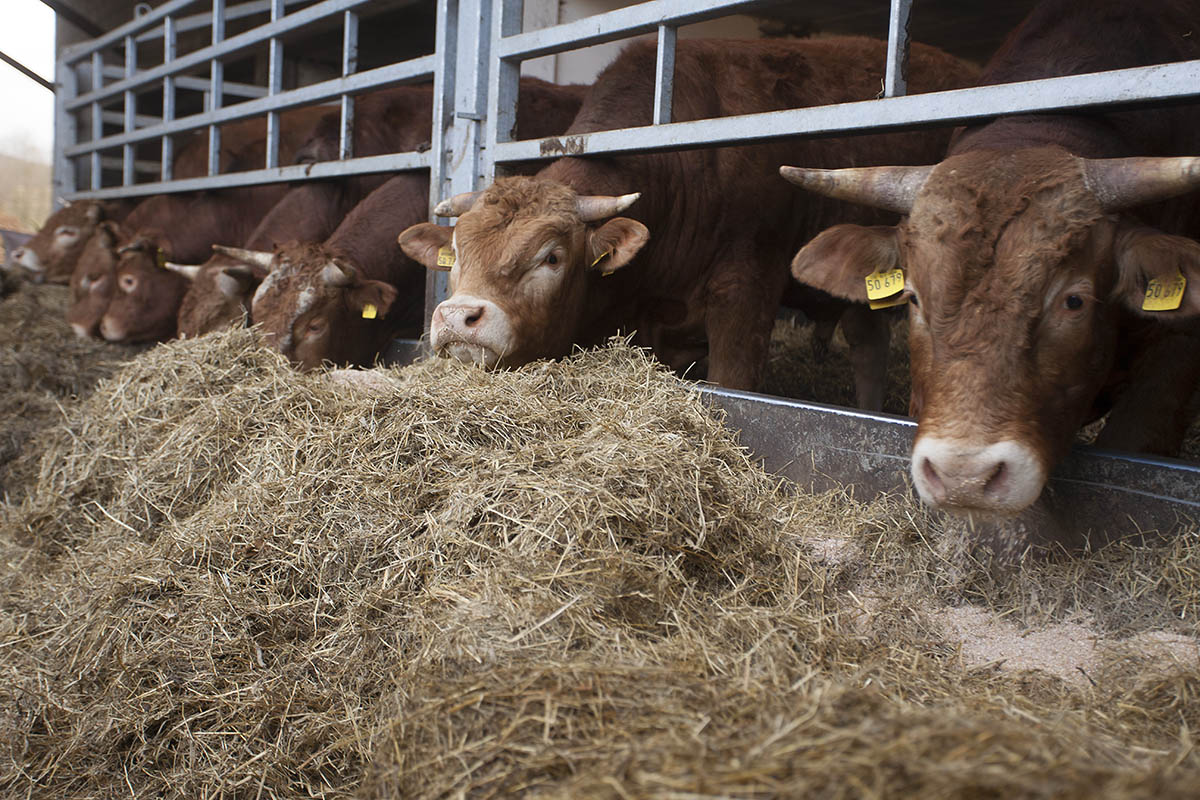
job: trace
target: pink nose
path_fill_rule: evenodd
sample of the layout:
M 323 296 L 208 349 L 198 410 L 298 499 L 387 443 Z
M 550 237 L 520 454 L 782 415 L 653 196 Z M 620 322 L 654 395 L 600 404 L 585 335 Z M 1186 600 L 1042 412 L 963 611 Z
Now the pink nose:
M 919 466 L 932 499 L 937 505 L 947 504 L 970 507 L 988 507 L 1000 502 L 1007 492 L 1012 466 L 1004 458 L 971 458 L 958 455 L 940 457 L 928 456 L 921 458 Z
M 443 302 L 435 309 L 432 320 L 433 324 L 463 332 L 475 327 L 484 319 L 485 307 L 481 304 L 451 304 Z

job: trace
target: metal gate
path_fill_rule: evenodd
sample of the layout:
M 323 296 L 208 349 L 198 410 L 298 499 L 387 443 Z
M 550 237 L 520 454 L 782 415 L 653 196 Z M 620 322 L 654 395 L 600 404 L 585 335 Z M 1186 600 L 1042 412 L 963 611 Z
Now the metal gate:
M 523 0 L 437 0 L 434 54 L 364 71 L 357 70 L 358 15 L 369 0 L 324 0 L 287 13 L 298 0 L 257 0 L 228 5 L 224 0 L 172 0 L 98 39 L 63 51 L 57 64 L 55 183 L 59 199 L 111 198 L 373 172 L 430 169 L 430 210 L 442 198 L 483 187 L 508 163 L 557 157 L 631 153 L 755 142 L 790 136 L 818 136 L 966 123 L 1005 114 L 1138 106 L 1200 97 L 1200 60 L 912 96 L 904 94 L 911 0 L 880 0 L 880 14 L 889 14 L 886 79 L 878 100 L 677 123 L 671 121 L 673 65 L 678 27 L 754 9 L 757 0 L 655 0 L 526 33 L 521 29 Z M 521 61 L 652 32 L 658 34 L 657 85 L 651 126 L 529 141 L 510 141 Z M 910 422 L 891 417 L 833 410 L 793 402 L 790 420 L 825 414 L 827 436 L 805 441 L 776 440 L 769 456 L 803 482 L 828 486 L 830 473 L 876 492 L 901 482 L 894 470 L 880 468 L 906 456 Z M 1200 468 L 1168 461 L 1092 453 L 1068 459 L 1053 485 L 1070 486 L 1076 503 L 1117 492 L 1132 500 L 1118 509 L 1140 529 L 1172 527 L 1180 511 L 1200 517 Z M 434 108 L 431 151 L 356 158 L 350 148 L 355 92 L 433 78 Z M 279 113 L 290 108 L 335 100 L 341 108 L 341 160 L 307 166 L 278 164 Z M 343 33 L 341 76 L 289 91 L 281 90 L 282 36 L 340 15 Z M 262 169 L 223 175 L 218 172 L 219 124 L 266 114 L 270 142 Z M 201 130 L 209 132 L 208 177 L 171 180 L 172 135 Z M 715 391 L 711 395 L 754 440 L 754 425 L 780 426 L 779 402 L 749 404 L 744 394 Z M 266 87 L 225 82 L 222 59 L 266 42 L 269 50 Z M 182 27 L 210 26 L 211 45 L 177 57 L 175 40 Z M 176 96 L 179 91 L 204 92 L 204 111 L 177 117 Z M 269 21 L 233 36 L 224 35 L 227 20 L 269 11 Z M 161 41 L 163 62 L 144 69 L 137 63 L 138 44 Z M 137 95 L 161 91 L 161 114 L 151 118 L 137 115 Z M 429 275 L 426 316 L 446 292 L 446 272 Z M 158 164 L 137 163 L 136 147 L 151 140 L 161 141 Z M 208 79 L 181 74 L 208 65 Z M 120 178 L 106 185 L 106 169 Z M 142 171 L 157 178 L 138 183 Z M 121 112 L 104 110 L 120 100 Z M 105 134 L 105 123 L 121 130 Z

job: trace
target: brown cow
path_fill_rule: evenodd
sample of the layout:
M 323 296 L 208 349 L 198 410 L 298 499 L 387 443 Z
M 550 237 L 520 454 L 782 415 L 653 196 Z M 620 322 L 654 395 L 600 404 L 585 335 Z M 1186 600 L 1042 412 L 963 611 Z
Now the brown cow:
M 908 214 L 898 227 L 835 226 L 798 252 L 792 267 L 795 278 L 850 300 L 866 301 L 864 275 L 901 267 L 904 297 L 908 297 L 912 378 L 911 413 L 920 420 L 910 466 L 918 492 L 927 503 L 946 510 L 1012 515 L 1030 506 L 1040 495 L 1051 470 L 1066 452 L 1079 425 L 1115 402 L 1099 443 L 1171 454 L 1178 446 L 1187 421 L 1187 400 L 1200 375 L 1200 342 L 1177 324 L 1200 314 L 1200 244 L 1175 234 L 1200 234 L 1200 205 L 1190 198 L 1130 212 L 1200 186 L 1200 159 L 1131 156 L 1179 156 L 1195 149 L 1200 117 L 1194 107 L 1081 115 L 1011 117 L 968 129 L 937 166 L 825 170 L 783 168 L 787 178 L 817 192 Z M 984 82 L 996 83 L 1199 58 L 1200 3 L 1054 0 L 1040 5 L 1009 38 L 985 70 Z M 1173 310 L 1145 311 L 1142 302 L 1181 275 L 1188 281 Z M 1168 352 L 1174 359 L 1167 370 L 1156 369 L 1156 359 Z
M 101 319 L 113 295 L 117 259 L 115 250 L 121 235 L 117 224 L 109 222 L 100 222 L 84 246 L 79 262 L 71 277 L 71 304 L 67 313 L 67 322 L 78 337 L 85 338 L 97 336 Z
M 389 179 L 387 174 L 318 181 L 292 190 L 262 221 L 242 247 L 254 251 L 269 251 L 288 242 L 309 243 L 327 240 L 350 210 Z M 377 91 L 359 98 L 356 105 L 353 153 L 358 157 L 416 150 L 429 144 L 432 122 L 432 85 L 424 84 Z M 196 336 L 245 318 L 255 286 L 254 273 L 227 254 L 217 253 L 201 267 L 179 310 L 179 335 Z M 586 86 L 560 86 L 532 78 L 521 79 L 518 131 L 534 138 L 563 132 L 578 111 Z M 330 113 L 321 120 L 295 156 L 302 163 L 337 159 L 341 114 Z
M 13 262 L 28 271 L 34 282 L 69 283 L 76 263 L 99 223 L 106 221 L 121 222 L 134 206 L 130 201 L 108 201 L 80 200 L 67 205 L 52 214 L 37 233 L 21 247 L 14 250 L 11 255 Z
M 760 381 L 772 324 L 788 278 L 784 265 L 794 248 L 834 220 L 855 214 L 851 205 L 796 203 L 774 173 L 781 161 L 799 156 L 816 164 L 883 163 L 898 154 L 917 163 L 940 150 L 947 136 L 929 132 L 834 140 L 787 140 L 751 146 L 598 159 L 561 158 L 532 178 L 502 178 L 486 191 L 456 197 L 440 206 L 440 215 L 461 215 L 455 229 L 425 223 L 402 233 L 405 252 L 431 269 L 448 269 L 438 254 L 453 251 L 452 296 L 434 311 L 431 344 L 442 354 L 491 365 L 517 365 L 536 358 L 564 356 L 574 344 L 596 344 L 619 330 L 632 331 L 664 362 L 681 371 L 708 356 L 707 378 L 730 387 L 755 388 Z M 878 94 L 885 44 L 864 37 L 797 41 L 685 40 L 677 44 L 673 117 L 678 121 L 867 99 Z M 656 51 L 652 41 L 630 44 L 600 76 L 567 134 L 650 124 Z M 973 76 L 969 67 L 939 51 L 918 45 L 913 48 L 910 83 L 914 91 L 959 87 Z M 614 216 L 627 208 L 634 219 Z

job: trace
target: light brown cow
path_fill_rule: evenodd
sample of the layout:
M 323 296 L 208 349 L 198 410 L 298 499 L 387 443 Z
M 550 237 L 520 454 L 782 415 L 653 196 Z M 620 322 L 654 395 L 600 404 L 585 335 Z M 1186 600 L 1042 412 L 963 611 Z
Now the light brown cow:
M 903 269 L 902 296 L 909 299 L 913 415 L 920 419 L 911 464 L 913 481 L 925 502 L 949 510 L 1012 516 L 1033 504 L 1082 423 L 1111 408 L 1100 444 L 1163 453 L 1175 452 L 1188 420 L 1188 399 L 1200 378 L 1200 340 L 1186 324 L 1200 313 L 1200 243 L 1147 226 L 1150 220 L 1174 233 L 1200 234 L 1200 205 L 1186 198 L 1134 213 L 1130 211 L 1200 187 L 1200 160 L 1192 158 L 1101 158 L 1141 152 L 1172 154 L 1193 147 L 1200 113 L 1183 108 L 1081 117 L 1014 117 L 969 130 L 937 166 L 826 170 L 783 168 L 785 177 L 813 191 L 907 214 L 898 227 L 836 226 L 798 252 L 791 268 L 796 279 L 848 299 L 865 302 L 867 274 Z M 1190 18 L 1177 15 L 1182 5 L 1058 1 L 1041 4 L 984 71 L 986 83 L 1140 65 L 1148 58 L 1182 59 L 1200 57 L 1200 44 L 1177 33 L 1200 28 L 1197 3 Z M 1146 310 L 1145 302 L 1166 291 L 1164 310 Z M 1170 295 L 1182 277 L 1187 289 Z
M 534 179 L 503 178 L 483 192 L 460 196 L 444 203 L 436 213 L 460 216 L 454 230 L 427 223 L 405 230 L 400 242 L 408 254 L 431 269 L 450 269 L 452 296 L 435 310 L 430 340 L 438 353 L 488 365 L 516 365 L 538 358 L 563 356 L 576 344 L 593 345 L 618 331 L 637 331 L 637 341 L 653 348 L 657 357 L 678 370 L 703 375 L 706 358 L 708 379 L 735 388 L 755 388 L 760 382 L 773 320 L 788 280 L 785 266 L 794 249 L 832 221 L 860 212 L 836 203 L 797 203 L 775 173 L 779 163 L 798 154 L 818 164 L 882 163 L 898 154 L 917 162 L 939 152 L 949 135 L 928 132 L 834 140 L 787 140 L 752 146 L 598 159 L 563 158 L 544 168 Z M 871 98 L 878 90 L 885 44 L 868 38 L 790 41 L 685 40 L 677 44 L 673 118 L 680 121 Z M 656 49 L 651 41 L 630 44 L 600 76 L 567 134 L 650 124 Z M 916 45 L 909 78 L 913 92 L 956 87 L 970 80 L 974 71 L 942 52 Z

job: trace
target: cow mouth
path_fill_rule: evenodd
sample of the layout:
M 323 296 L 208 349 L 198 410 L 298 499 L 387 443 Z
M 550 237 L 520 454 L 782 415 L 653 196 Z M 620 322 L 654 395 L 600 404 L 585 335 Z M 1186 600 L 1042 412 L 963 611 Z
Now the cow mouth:
M 451 341 L 440 346 L 438 352 L 441 357 L 452 358 L 465 363 L 472 363 L 485 368 L 495 368 L 501 360 L 499 354 L 492 350 L 481 345 L 460 341 Z

